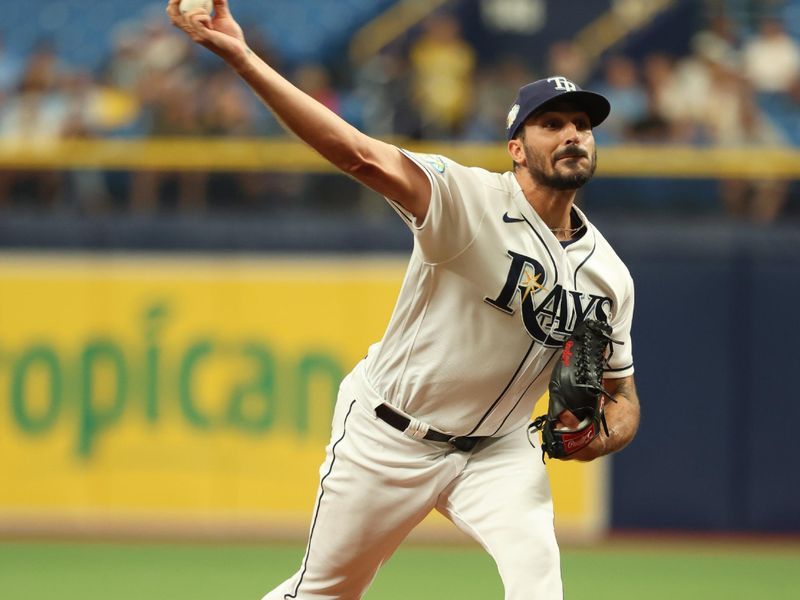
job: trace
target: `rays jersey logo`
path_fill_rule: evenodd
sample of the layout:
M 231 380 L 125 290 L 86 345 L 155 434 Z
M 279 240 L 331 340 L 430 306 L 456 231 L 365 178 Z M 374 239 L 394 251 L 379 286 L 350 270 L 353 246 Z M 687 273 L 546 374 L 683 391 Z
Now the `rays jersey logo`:
M 516 310 L 511 305 L 518 294 L 524 327 L 535 340 L 547 347 L 560 347 L 577 324 L 588 318 L 593 318 L 607 323 L 612 301 L 607 297 L 567 290 L 558 284 L 547 288 L 546 272 L 543 266 L 537 260 L 512 251 L 507 251 L 512 260 L 504 286 L 496 298 L 484 298 L 487 303 L 508 314 L 513 314 Z

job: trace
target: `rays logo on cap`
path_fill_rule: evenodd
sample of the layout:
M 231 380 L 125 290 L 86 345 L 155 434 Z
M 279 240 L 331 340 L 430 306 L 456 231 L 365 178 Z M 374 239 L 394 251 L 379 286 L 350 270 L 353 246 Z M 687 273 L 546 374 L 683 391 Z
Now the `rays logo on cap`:
M 520 104 L 514 104 L 510 110 L 507 117 L 507 129 L 511 127 L 515 120 L 519 112 L 520 108 Z
M 568 91 L 572 92 L 577 90 L 577 86 L 571 81 L 565 77 L 561 76 L 555 76 L 547 79 L 547 81 L 555 84 L 555 89 L 562 91 Z

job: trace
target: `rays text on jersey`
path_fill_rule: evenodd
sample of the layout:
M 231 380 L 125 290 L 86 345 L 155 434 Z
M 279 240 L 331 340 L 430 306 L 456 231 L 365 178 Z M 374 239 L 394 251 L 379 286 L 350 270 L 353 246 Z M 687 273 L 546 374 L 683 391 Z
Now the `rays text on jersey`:
M 548 347 L 560 347 L 577 324 L 590 317 L 607 323 L 612 302 L 608 297 L 586 293 L 576 290 L 568 290 L 558 283 L 550 288 L 545 286 L 547 275 L 543 265 L 535 259 L 512 251 L 508 251 L 511 262 L 504 286 L 496 298 L 485 297 L 485 301 L 492 306 L 508 314 L 513 314 L 516 310 L 511 306 L 518 295 L 524 328 L 535 340 Z

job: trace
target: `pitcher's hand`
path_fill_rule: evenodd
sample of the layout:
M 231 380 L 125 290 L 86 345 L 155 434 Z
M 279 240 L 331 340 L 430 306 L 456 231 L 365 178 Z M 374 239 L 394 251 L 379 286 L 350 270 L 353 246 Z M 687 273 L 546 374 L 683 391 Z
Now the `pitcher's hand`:
M 244 63 L 249 51 L 241 28 L 231 15 L 227 0 L 213 0 L 214 8 L 213 17 L 201 9 L 193 10 L 184 15 L 180 13 L 179 6 L 180 0 L 169 0 L 166 11 L 173 25 L 181 29 L 195 42 L 202 45 L 216 54 L 235 68 Z

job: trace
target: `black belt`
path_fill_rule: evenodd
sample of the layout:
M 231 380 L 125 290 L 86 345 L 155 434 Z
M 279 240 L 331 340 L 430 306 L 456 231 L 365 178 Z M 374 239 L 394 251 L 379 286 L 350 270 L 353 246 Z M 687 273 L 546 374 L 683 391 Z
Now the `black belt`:
M 429 429 L 423 439 L 438 442 L 445 442 L 450 444 L 457 449 L 461 451 L 471 451 L 477 443 L 487 436 L 453 436 L 433 429 Z M 400 431 L 405 431 L 411 422 L 409 418 L 399 413 L 390 406 L 386 404 L 382 404 L 375 408 L 376 416 L 394 428 Z

